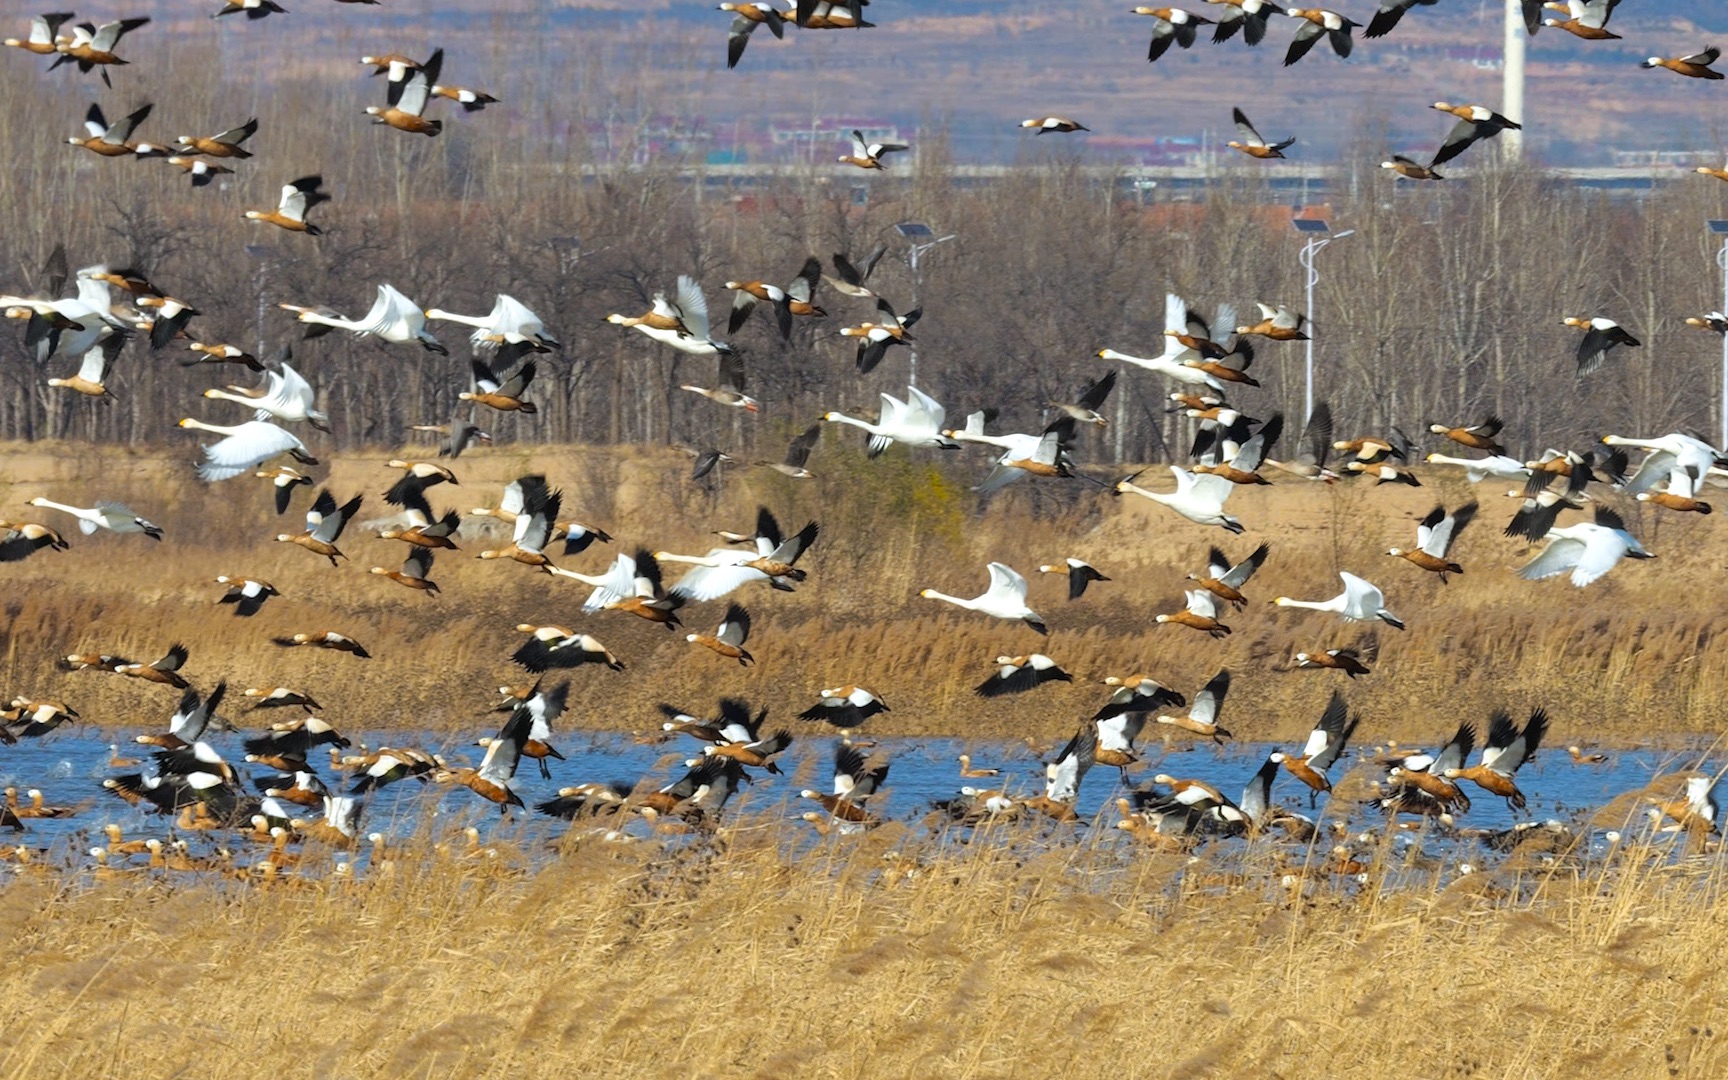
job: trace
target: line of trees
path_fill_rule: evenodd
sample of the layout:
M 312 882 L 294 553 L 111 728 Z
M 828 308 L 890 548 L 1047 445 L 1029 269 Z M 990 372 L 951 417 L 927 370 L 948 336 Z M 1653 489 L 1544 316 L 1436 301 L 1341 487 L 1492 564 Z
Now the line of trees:
M 1251 166 L 1221 174 L 1198 199 L 1129 200 L 1059 152 L 985 187 L 956 187 L 941 137 L 925 135 L 915 164 L 890 175 L 837 174 L 826 168 L 743 191 L 681 178 L 691 162 L 661 159 L 643 167 L 597 166 L 574 118 L 529 117 L 556 138 L 522 139 L 523 119 L 452 116 L 443 137 L 423 140 L 356 119 L 362 93 L 346 81 L 285 79 L 240 93 L 194 63 L 177 64 L 152 127 L 203 134 L 260 114 L 257 155 L 224 184 L 196 191 L 162 162 L 105 159 L 55 142 L 74 131 L 90 86 L 15 78 L 0 136 L 15 151 L 0 178 L 0 289 L 40 288 L 42 262 L 58 242 L 79 265 L 134 266 L 201 311 L 190 333 L 268 353 L 288 341 L 333 419 L 333 435 L 309 439 L 315 449 L 404 443 L 409 424 L 447 422 L 468 379 L 465 327 L 439 324 L 449 358 L 336 334 L 308 343 L 278 302 L 328 304 L 355 317 L 387 281 L 424 306 L 481 313 L 504 291 L 538 311 L 566 350 L 543 360 L 531 393 L 539 415 L 479 417 L 500 441 L 687 444 L 776 459 L 787 438 L 827 409 L 874 411 L 877 392 L 905 393 L 908 352 L 896 349 L 870 377 L 857 376 L 841 327 L 873 316 L 868 304 L 819 289 L 827 319 L 802 319 L 786 344 L 760 315 L 735 337 L 763 413 L 747 418 L 675 389 L 680 381 L 712 385 L 713 362 L 682 356 L 603 320 L 612 311 L 635 314 L 684 272 L 704 282 L 718 332 L 724 332 L 727 278 L 787 280 L 807 255 L 890 248 L 871 283 L 903 312 L 918 303 L 918 383 L 947 405 L 954 424 L 969 410 L 994 405 L 1011 431 L 1038 427 L 1047 401 L 1068 398 L 1107 368 L 1096 351 L 1160 352 L 1164 292 L 1175 291 L 1209 314 L 1222 302 L 1251 317 L 1255 299 L 1301 305 L 1300 240 Z M 1373 175 L 1320 208 L 1336 229 L 1356 230 L 1321 254 L 1315 309 L 1318 396 L 1331 401 L 1342 435 L 1503 414 L 1514 453 L 1582 442 L 1606 430 L 1714 432 L 1717 339 L 1681 324 L 1717 305 L 1720 286 L 1705 218 L 1727 216 L 1728 187 L 1698 176 L 1628 200 L 1554 184 L 1532 167 L 1502 166 L 1481 152 L 1458 180 L 1421 185 Z M 111 378 L 117 401 L 94 401 L 45 386 L 76 365 L 25 353 L 20 323 L 0 341 L 0 439 L 80 438 L 169 445 L 180 415 L 231 416 L 198 394 L 239 369 L 181 368 L 184 344 L 153 354 L 142 339 L 128 345 Z M 1168 385 L 1130 369 L 1108 411 L 1114 428 L 1082 451 L 1090 461 L 1145 462 L 1181 453 L 1187 431 L 1164 411 Z M 1263 385 L 1232 395 L 1253 416 L 1286 412 L 1300 431 L 1301 345 L 1265 343 L 1251 372 Z M 321 170 L 337 198 L 312 213 L 326 234 L 312 239 L 246 223 L 242 211 L 272 207 L 282 182 Z M 1590 379 L 1575 378 L 1567 316 L 1611 315 L 1644 340 Z M 955 239 L 926 252 L 916 281 L 894 223 L 916 219 Z M 1372 158 L 1373 132 L 1364 132 L 1356 159 Z

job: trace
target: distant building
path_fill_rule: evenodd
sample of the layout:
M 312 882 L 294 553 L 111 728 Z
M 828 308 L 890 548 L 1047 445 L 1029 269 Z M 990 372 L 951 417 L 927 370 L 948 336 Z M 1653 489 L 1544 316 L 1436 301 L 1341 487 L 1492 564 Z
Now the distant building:
M 813 118 L 809 124 L 793 126 L 777 125 L 769 128 L 769 140 L 776 160 L 805 162 L 829 160 L 849 151 L 853 130 L 859 131 L 867 143 L 907 143 L 893 122 L 877 119 Z
M 1630 168 L 1687 168 L 1699 165 L 1715 165 L 1723 158 L 1719 152 L 1691 150 L 1680 151 L 1638 150 L 1617 150 L 1612 152 L 1612 160 L 1615 167 Z
M 1087 150 L 1099 153 L 1117 164 L 1151 166 L 1189 166 L 1203 164 L 1205 157 L 1204 140 L 1199 136 L 1177 136 L 1137 137 L 1093 134 L 1086 139 Z

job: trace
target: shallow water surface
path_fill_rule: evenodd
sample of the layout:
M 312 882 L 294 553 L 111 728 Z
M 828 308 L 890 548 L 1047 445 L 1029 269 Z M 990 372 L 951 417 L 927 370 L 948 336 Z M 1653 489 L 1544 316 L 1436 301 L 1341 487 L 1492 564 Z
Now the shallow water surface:
M 47 736 L 0 748 L 0 786 L 42 790 L 49 804 L 81 807 L 71 818 L 28 820 L 25 833 L 0 835 L 0 843 L 14 836 L 36 848 L 89 847 L 107 822 L 118 822 L 129 836 L 163 835 L 173 819 L 125 804 L 100 787 L 103 779 L 126 771 L 152 772 L 148 747 L 132 743 L 133 730 L 109 734 L 64 728 Z M 1012 794 L 1029 795 L 1042 790 L 1043 763 L 1025 744 L 936 738 L 886 738 L 865 752 L 891 761 L 888 783 L 871 807 L 886 818 L 917 819 L 935 800 L 956 796 L 961 786 L 1006 787 Z M 1650 751 L 1611 752 L 1605 764 L 1575 766 L 1563 749 L 1549 749 L 1519 773 L 1519 784 L 1529 797 L 1528 813 L 1516 818 L 1502 800 L 1471 788 L 1472 808 L 1459 824 L 1497 830 L 1520 820 L 1554 818 L 1574 823 L 1619 794 L 1643 788 L 1656 774 L 1697 765 L 1696 755 Z M 642 745 L 627 735 L 568 731 L 553 740 L 567 760 L 549 762 L 552 778 L 543 780 L 535 763 L 524 758 L 514 786 L 528 807 L 555 794 L 559 787 L 589 781 L 619 781 L 629 785 L 651 772 L 667 785 L 683 774 L 685 757 L 700 757 L 701 745 L 685 735 L 661 744 Z M 456 827 L 475 823 L 487 835 L 501 816 L 465 788 L 404 781 L 370 796 L 361 829 L 400 838 L 414 834 L 432 814 Z M 801 787 L 829 791 L 835 737 L 805 730 L 779 760 L 784 776 L 762 774 L 729 805 L 728 815 L 793 816 L 816 806 L 797 797 Z M 1234 798 L 1276 745 L 1179 743 L 1167 752 L 1154 741 L 1145 749 L 1146 765 L 1130 773 L 1131 785 L 1146 785 L 1158 772 L 1206 780 Z M 1084 820 L 1100 814 L 1105 825 L 1116 820 L 1108 802 L 1124 792 L 1117 768 L 1097 766 L 1083 781 L 1078 809 Z M 483 751 L 464 740 L 400 733 L 386 743 L 440 752 L 454 764 L 477 763 Z M 1274 801 L 1315 818 L 1327 811 L 1326 800 L 1310 811 L 1306 789 L 1286 774 L 1274 785 Z M 241 772 L 264 776 L 269 771 L 244 765 L 240 735 L 223 734 L 213 743 Z M 956 758 L 969 752 L 975 766 L 1001 769 L 998 778 L 962 779 Z M 312 760 L 334 791 L 345 790 L 353 781 L 326 768 L 327 754 L 315 754 Z M 1353 805 L 1346 810 L 1353 829 L 1382 821 L 1377 811 Z M 110 768 L 110 739 L 123 757 L 141 759 L 138 767 Z M 1333 769 L 1334 778 L 1343 776 L 1361 756 L 1353 750 Z M 554 834 L 563 825 L 535 815 Z

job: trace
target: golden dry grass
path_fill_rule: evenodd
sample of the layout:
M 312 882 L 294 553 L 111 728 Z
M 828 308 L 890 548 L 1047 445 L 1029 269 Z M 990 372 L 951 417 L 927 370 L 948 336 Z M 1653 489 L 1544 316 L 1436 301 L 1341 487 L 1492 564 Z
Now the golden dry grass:
M 1424 489 L 1291 483 L 1237 492 L 1230 507 L 1250 528 L 1242 538 L 1191 525 L 1136 497 L 1112 499 L 1081 483 L 1012 490 L 979 509 L 965 487 L 984 468 L 978 460 L 868 462 L 830 433 L 820 482 L 794 482 L 762 470 L 735 471 L 718 495 L 687 480 L 687 459 L 669 450 L 513 447 L 470 454 L 455 464 L 463 484 L 431 489 L 434 507 L 491 505 L 506 479 L 540 470 L 565 491 L 565 515 L 590 520 L 619 538 L 561 563 L 591 573 L 635 545 L 699 553 L 712 544 L 709 528 L 750 529 L 758 503 L 771 507 L 788 531 L 817 518 L 824 534 L 805 562 L 811 578 L 794 596 L 751 587 L 735 595 L 755 611 L 754 668 L 743 669 L 629 615 L 582 616 L 583 587 L 472 557 L 488 541 L 470 539 L 434 567 L 443 595 L 430 599 L 363 572 L 371 565 L 397 566 L 404 549 L 353 527 L 342 541 L 354 562 L 339 569 L 271 535 L 299 529 L 297 514 L 274 518 L 263 483 L 248 478 L 202 487 L 179 456 L 81 444 L 5 448 L 0 516 L 70 524 L 63 516 L 26 506 L 36 493 L 70 500 L 120 497 L 168 530 L 161 546 L 137 536 L 70 536 L 74 549 L 0 567 L 0 691 L 65 699 L 97 725 L 148 725 L 167 715 L 176 697 L 167 689 L 54 669 L 60 654 L 103 650 L 149 661 L 176 639 L 191 645 L 193 683 L 314 688 L 334 723 L 353 729 L 471 729 L 495 686 L 522 679 L 507 657 L 520 641 L 515 623 L 563 623 L 595 634 L 629 665 L 627 672 L 576 670 L 569 725 L 632 731 L 657 726 L 656 700 L 703 708 L 719 694 L 744 694 L 788 718 L 822 687 L 854 682 L 877 690 L 894 709 L 871 723 L 881 733 L 1055 738 L 1099 704 L 1104 675 L 1145 671 L 1190 693 L 1221 666 L 1238 673 L 1224 722 L 1241 739 L 1294 739 L 1306 731 L 1341 676 L 1285 670 L 1290 654 L 1355 643 L 1367 633 L 1329 615 L 1273 609 L 1274 595 L 1321 599 L 1338 591 L 1336 570 L 1348 568 L 1380 584 L 1409 631 L 1379 627 L 1376 672 L 1347 686 L 1369 740 L 1444 738 L 1462 715 L 1544 704 L 1556 720 L 1553 742 L 1633 742 L 1718 731 L 1728 655 L 1715 648 L 1722 559 L 1707 541 L 1721 527 L 1715 518 L 1628 516 L 1658 560 L 1625 564 L 1589 590 L 1514 577 L 1531 550 L 1497 535 L 1514 506 L 1492 482 L 1474 489 L 1431 469 Z M 1222 643 L 1152 618 L 1182 606 L 1182 587 L 1215 542 L 1238 559 L 1263 539 L 1275 549 Z M 1441 498 L 1452 506 L 1474 496 L 1485 510 L 1454 553 L 1468 569 L 1448 586 L 1383 552 L 1413 540 L 1414 520 Z M 1049 636 L 917 598 L 920 586 L 968 596 L 982 590 L 989 559 L 1002 559 L 1033 578 L 1033 605 L 1053 628 Z M 1076 679 L 1007 701 L 981 702 L 970 693 L 999 653 L 1048 652 Z M 349 453 L 331 463 L 328 484 L 338 496 L 366 493 L 361 519 L 383 515 L 389 451 Z M 284 592 L 250 620 L 215 605 L 218 572 L 264 578 Z M 1061 577 L 1034 575 L 1034 566 L 1084 556 L 1115 579 L 1069 604 Z M 361 640 L 377 659 L 270 645 L 271 636 L 333 628 Z M 711 630 L 722 604 L 686 609 L 689 628 Z
M 1009 831 L 972 845 L 918 838 L 902 825 L 792 853 L 785 825 L 752 825 L 693 842 L 567 840 L 552 861 L 528 870 L 533 841 L 492 840 L 491 855 L 424 842 L 393 852 L 357 877 L 331 875 L 328 855 L 307 855 L 315 880 L 238 881 L 140 871 L 94 881 L 89 875 L 23 874 L 0 892 L 1 991 L 9 1005 L 0 1076 L 242 1075 L 539 1077 L 586 1074 L 796 1077 L 933 1076 L 1717 1077 L 1725 1070 L 1720 861 L 1671 860 L 1668 846 L 1632 839 L 1589 862 L 1514 857 L 1495 871 L 1468 874 L 1378 852 L 1366 886 L 1320 873 L 1287 881 L 1304 856 L 1263 847 L 1229 863 L 1145 853 L 1112 829 L 1056 844 Z

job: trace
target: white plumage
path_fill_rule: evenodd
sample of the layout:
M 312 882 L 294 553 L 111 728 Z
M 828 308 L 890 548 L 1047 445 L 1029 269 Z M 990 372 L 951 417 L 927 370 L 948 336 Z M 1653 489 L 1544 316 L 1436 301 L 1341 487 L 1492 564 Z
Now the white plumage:
M 1604 508 L 1598 508 L 1595 521 L 1550 529 L 1546 536 L 1550 543 L 1543 552 L 1519 571 L 1520 576 L 1529 580 L 1542 580 L 1570 570 L 1572 583 L 1581 589 L 1600 578 L 1626 557 L 1645 559 L 1654 557 L 1627 531 L 1618 515 Z
M 1341 571 L 1339 575 L 1344 585 L 1344 592 L 1326 601 L 1301 601 L 1283 597 L 1276 598 L 1273 603 L 1279 606 L 1294 607 L 1340 613 L 1346 621 L 1372 621 L 1377 619 L 1402 630 L 1406 624 L 1385 608 L 1384 596 L 1379 588 L 1352 573 Z
M 851 425 L 870 433 L 869 456 L 878 456 L 896 441 L 912 446 L 957 447 L 957 443 L 943 432 L 942 426 L 946 413 L 942 405 L 916 387 L 908 387 L 908 400 L 902 401 L 886 393 L 881 394 L 881 409 L 878 420 L 874 424 L 836 412 L 824 413 L 823 420 Z
M 1022 620 L 1041 634 L 1048 632 L 1041 618 L 1026 605 L 1025 599 L 1028 586 L 1026 579 L 1010 567 L 1000 562 L 992 562 L 988 564 L 990 585 L 986 592 L 975 598 L 967 599 L 953 596 L 931 589 L 922 590 L 919 595 L 925 598 L 938 599 L 964 608 L 1000 618 Z
M 200 479 L 209 482 L 224 480 L 240 475 L 283 453 L 289 453 L 305 463 L 316 463 L 306 452 L 304 444 L 290 432 L 267 421 L 256 420 L 233 426 L 215 425 L 189 418 L 181 421 L 179 427 L 207 431 L 226 436 L 215 443 L 204 446 L 205 461 L 197 466 Z

